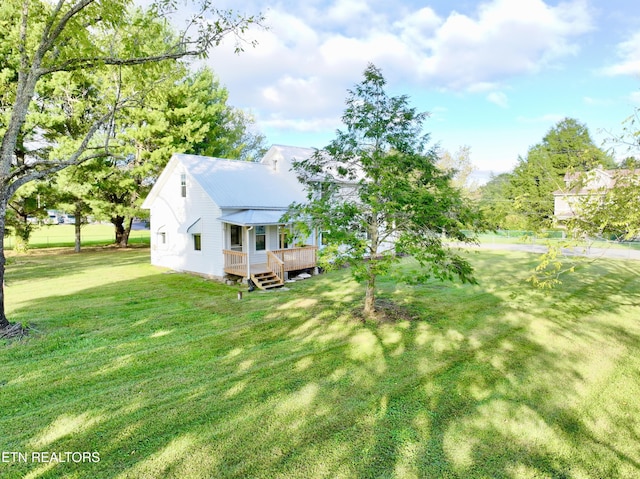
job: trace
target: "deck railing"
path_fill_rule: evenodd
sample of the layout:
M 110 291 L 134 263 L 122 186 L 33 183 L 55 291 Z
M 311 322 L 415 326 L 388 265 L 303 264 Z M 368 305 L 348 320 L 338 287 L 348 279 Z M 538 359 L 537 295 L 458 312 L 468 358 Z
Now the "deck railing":
M 269 270 L 270 270 L 277 276 L 281 283 L 284 283 L 285 274 L 284 276 L 285 268 L 285 263 L 275 254 L 271 251 L 267 251 L 267 266 Z
M 318 248 L 314 246 L 303 247 L 267 251 L 267 267 L 275 273 L 282 280 L 284 280 L 284 272 L 299 270 L 316 267 L 317 253 Z M 244 277 L 247 277 L 247 254 L 242 252 L 235 251 L 223 249 L 224 263 L 224 272 Z M 254 265 L 252 260 L 252 269 L 261 265 Z
M 307 246 L 302 247 L 274 250 L 271 252 L 280 259 L 284 264 L 284 271 L 293 271 L 315 267 L 317 263 L 317 252 L 318 248 L 315 246 Z
M 236 274 L 239 276 L 247 276 L 247 254 L 242 252 L 235 251 L 229 250 L 223 250 L 224 262 L 224 271 L 232 274 Z

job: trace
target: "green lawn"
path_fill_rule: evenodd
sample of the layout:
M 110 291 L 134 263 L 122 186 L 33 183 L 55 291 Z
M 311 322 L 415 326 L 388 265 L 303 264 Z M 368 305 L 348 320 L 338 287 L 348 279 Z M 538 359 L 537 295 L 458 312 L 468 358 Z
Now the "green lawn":
M 61 224 L 59 225 L 45 225 L 37 227 L 31 235 L 29 243 L 29 248 L 69 247 L 73 249 L 75 242 L 75 225 Z M 115 234 L 114 226 L 110 224 L 90 224 L 88 225 L 83 225 L 81 231 L 81 238 L 82 246 L 92 246 L 114 244 Z M 130 235 L 129 244 L 149 244 L 149 230 L 133 230 Z M 5 238 L 5 247 L 8 251 L 13 248 L 15 243 L 15 238 L 10 236 Z
M 532 233 L 524 234 L 528 232 L 509 232 L 505 231 L 500 234 L 488 233 L 483 233 L 478 235 L 478 239 L 481 244 L 493 245 L 504 244 L 534 244 L 545 245 L 549 242 L 554 243 L 564 243 L 568 242 L 578 247 L 585 247 L 589 246 L 593 248 L 640 250 L 640 241 L 616 241 L 612 240 L 608 241 L 597 239 L 591 239 L 588 241 L 569 240 L 560 236 L 562 232 L 556 231 L 551 233 L 546 238 L 544 234 L 536 235 Z
M 378 325 L 354 321 L 353 312 L 363 292 L 344 270 L 292 284 L 289 291 L 244 293 L 244 300 L 237 301 L 237 289 L 189 275 L 168 273 L 148 265 L 148 249 L 107 249 L 74 255 L 41 250 L 10 259 L 6 284 L 7 306 L 12 320 L 31 323 L 40 333 L 23 342 L 0 345 L 0 451 L 25 453 L 28 463 L 1 455 L 0 478 L 369 478 L 640 478 L 640 296 L 638 263 L 596 262 L 549 296 L 522 283 L 535 261 L 530 255 L 499 252 L 471 253 L 480 284 L 462 286 L 436 282 L 422 286 L 399 286 L 390 281 L 381 281 L 382 299 L 406 305 L 419 319 Z M 100 462 L 32 463 L 32 452 L 98 452 Z

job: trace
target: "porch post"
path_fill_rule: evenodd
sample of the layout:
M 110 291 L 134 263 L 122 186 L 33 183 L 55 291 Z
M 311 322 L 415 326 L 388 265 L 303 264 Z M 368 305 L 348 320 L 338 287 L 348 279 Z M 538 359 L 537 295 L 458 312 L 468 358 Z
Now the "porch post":
M 249 226 L 247 227 L 246 228 L 246 247 L 247 267 L 247 283 L 251 277 L 250 272 L 250 247 L 249 236 L 249 232 L 252 228 L 253 227 Z
M 278 249 L 283 248 L 284 248 L 285 242 L 285 226 L 287 225 L 279 225 L 280 233 L 280 244 Z

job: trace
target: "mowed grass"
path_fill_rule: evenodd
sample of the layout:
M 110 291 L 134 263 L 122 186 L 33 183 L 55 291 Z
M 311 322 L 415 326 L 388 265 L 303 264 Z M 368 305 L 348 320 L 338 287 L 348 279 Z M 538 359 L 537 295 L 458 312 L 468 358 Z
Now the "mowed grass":
M 435 283 L 419 286 L 399 286 L 389 279 L 380 283 L 382 299 L 406 306 L 418 319 L 385 324 L 361 323 L 353 319 L 353 310 L 361 303 L 362 289 L 342 270 L 292 284 L 289 291 L 245 293 L 240 302 L 235 288 L 190 275 L 169 273 L 149 265 L 147 249 L 108 249 L 73 255 L 40 251 L 10 259 L 7 280 L 7 304 L 11 320 L 31 323 L 39 332 L 25 341 L 0 346 L 0 451 L 24 452 L 29 461 L 1 461 L 0 477 L 57 478 L 371 478 L 640 478 L 640 263 L 595 262 L 551 294 L 535 291 L 523 282 L 536 260 L 531 255 L 496 252 L 470 253 L 480 285 Z M 32 452 L 98 452 L 99 462 L 31 463 Z
M 63 247 L 73 248 L 75 243 L 75 225 L 67 224 L 59 224 L 54 225 L 45 225 L 37 226 L 33 231 L 30 237 L 29 248 L 40 248 Z M 82 246 L 96 246 L 113 244 L 115 240 L 115 230 L 113 225 L 109 224 L 88 224 L 81 227 L 81 242 Z M 129 239 L 129 244 L 136 245 L 144 244 L 149 245 L 149 230 L 132 230 Z M 14 237 L 10 236 L 5 238 L 5 247 L 8 251 L 13 248 L 16 242 Z
M 478 235 L 478 239 L 481 244 L 489 245 L 510 244 L 532 244 L 545 245 L 549 243 L 554 244 L 569 244 L 576 247 L 583 248 L 623 249 L 630 250 L 640 250 L 640 241 L 617 241 L 611 240 L 607 241 L 603 240 L 591 239 L 587 241 L 575 239 L 557 237 L 559 232 L 554 232 L 554 235 L 550 237 L 545 237 L 544 234 L 539 235 L 528 234 L 530 235 L 522 234 L 518 235 L 517 232 L 510 236 L 508 232 L 501 234 L 486 233 Z

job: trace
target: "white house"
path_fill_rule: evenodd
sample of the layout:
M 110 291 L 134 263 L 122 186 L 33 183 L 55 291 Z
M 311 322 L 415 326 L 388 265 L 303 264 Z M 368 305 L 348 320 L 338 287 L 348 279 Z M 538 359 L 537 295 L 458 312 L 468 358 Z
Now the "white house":
M 636 176 L 640 174 L 640 170 L 630 170 L 626 169 L 616 170 L 606 170 L 602 168 L 597 168 L 586 173 L 584 172 L 567 172 L 564 177 L 565 188 L 554 192 L 554 215 L 556 219 L 562 221 L 570 219 L 574 217 L 579 213 L 581 206 L 586 199 L 598 197 L 603 197 L 607 191 L 614 187 L 619 179 L 632 175 Z
M 259 163 L 182 154 L 174 154 L 141 207 L 150 210 L 151 246 L 151 263 L 179 271 L 192 272 L 216 278 L 233 275 L 252 280 L 261 288 L 277 286 L 284 282 L 287 272 L 315 267 L 318 242 L 316 236 L 300 240 L 291 237 L 291 228 L 281 220 L 292 202 L 303 202 L 306 198 L 303 187 L 291 170 L 292 160 L 309 158 L 315 150 L 277 145 L 272 147 Z

